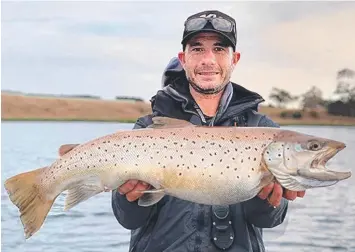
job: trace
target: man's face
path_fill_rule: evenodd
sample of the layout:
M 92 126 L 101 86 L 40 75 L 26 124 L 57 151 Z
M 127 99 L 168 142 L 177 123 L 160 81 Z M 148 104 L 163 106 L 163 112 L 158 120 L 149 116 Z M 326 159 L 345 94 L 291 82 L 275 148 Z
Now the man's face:
M 194 89 L 200 93 L 209 94 L 219 93 L 229 81 L 234 68 L 240 57 L 240 53 L 233 52 L 232 48 L 225 43 L 219 34 L 211 32 L 207 32 L 205 33 L 200 33 L 191 38 L 187 43 L 185 51 L 179 53 L 179 59 L 186 73 L 187 78 Z

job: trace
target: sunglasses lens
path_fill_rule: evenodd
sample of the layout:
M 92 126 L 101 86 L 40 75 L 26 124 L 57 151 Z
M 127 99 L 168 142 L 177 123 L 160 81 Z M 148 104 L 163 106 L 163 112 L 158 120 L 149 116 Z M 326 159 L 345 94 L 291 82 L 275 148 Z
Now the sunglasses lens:
M 220 31 L 227 32 L 231 32 L 233 28 L 233 26 L 231 22 L 227 20 L 220 18 L 214 18 L 210 20 L 215 29 Z M 206 24 L 208 21 L 208 19 L 204 18 L 195 18 L 186 22 L 185 27 L 186 31 L 193 31 L 202 29 Z
M 233 27 L 232 26 L 231 22 L 230 22 L 227 20 L 220 18 L 214 18 L 216 19 L 212 19 L 212 21 L 211 21 L 215 29 L 226 32 L 231 32 Z
M 186 31 L 190 31 L 199 30 L 201 29 L 206 25 L 207 21 L 205 18 L 194 18 L 196 19 L 192 19 L 188 21 L 187 20 L 186 27 Z

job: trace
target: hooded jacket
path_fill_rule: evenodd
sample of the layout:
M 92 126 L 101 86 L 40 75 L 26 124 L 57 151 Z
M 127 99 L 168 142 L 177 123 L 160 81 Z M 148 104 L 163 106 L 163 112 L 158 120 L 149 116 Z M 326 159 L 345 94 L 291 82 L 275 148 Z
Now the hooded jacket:
M 221 208 L 198 204 L 186 201 L 167 195 L 155 205 L 147 207 L 141 207 L 135 202 L 130 202 L 116 191 L 112 192 L 112 208 L 117 221 L 125 228 L 131 230 L 130 251 L 149 252 L 206 252 L 225 251 L 248 252 L 263 252 L 265 249 L 262 238 L 262 229 L 275 227 L 283 222 L 287 211 L 288 201 L 283 198 L 279 207 L 274 208 L 265 200 L 255 197 L 247 201 Z M 177 58 L 173 58 L 169 63 L 163 74 L 162 87 L 151 100 L 152 114 L 139 118 L 134 126 L 135 129 L 149 126 L 152 122 L 151 118 L 158 115 L 187 120 L 196 125 L 223 126 L 254 126 L 279 127 L 271 119 L 264 115 L 257 113 L 258 104 L 264 101 L 260 95 L 232 82 L 227 85 L 219 105 L 216 116 L 208 121 L 190 94 L 185 74 Z M 220 246 L 225 246 L 229 249 L 221 250 Z

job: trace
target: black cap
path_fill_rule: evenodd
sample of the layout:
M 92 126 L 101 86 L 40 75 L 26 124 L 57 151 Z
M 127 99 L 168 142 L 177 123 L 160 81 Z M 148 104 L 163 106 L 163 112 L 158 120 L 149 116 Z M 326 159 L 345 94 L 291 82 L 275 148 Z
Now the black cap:
M 230 43 L 234 51 L 236 46 L 237 40 L 236 23 L 234 19 L 226 14 L 216 10 L 209 10 L 207 11 L 203 11 L 195 14 L 188 17 L 185 23 L 190 20 L 194 18 L 202 17 L 209 18 L 222 18 L 226 20 L 231 22 L 233 24 L 233 28 L 231 32 L 227 32 L 218 30 L 213 27 L 209 22 L 201 29 L 192 31 L 186 31 L 186 27 L 184 27 L 183 37 L 181 43 L 184 46 L 186 46 L 186 43 L 190 38 L 198 33 L 203 32 L 210 31 L 215 32 L 221 35 Z

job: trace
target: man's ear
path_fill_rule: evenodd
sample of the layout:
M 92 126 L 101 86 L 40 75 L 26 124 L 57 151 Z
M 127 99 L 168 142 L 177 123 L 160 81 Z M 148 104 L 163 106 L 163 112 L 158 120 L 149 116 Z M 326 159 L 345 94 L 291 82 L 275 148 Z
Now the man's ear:
M 233 65 L 235 65 L 239 62 L 240 58 L 240 53 L 238 52 L 234 52 L 233 55 Z
M 184 68 L 185 62 L 185 53 L 183 52 L 179 52 L 178 54 L 178 58 L 180 62 L 180 63 Z

